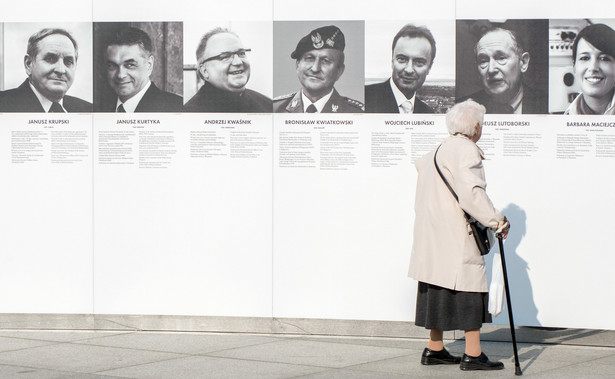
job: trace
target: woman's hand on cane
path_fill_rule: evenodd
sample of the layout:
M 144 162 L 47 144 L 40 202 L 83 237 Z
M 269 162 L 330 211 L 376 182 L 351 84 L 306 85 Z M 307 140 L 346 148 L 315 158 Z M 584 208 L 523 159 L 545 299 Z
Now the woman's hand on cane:
M 496 232 L 496 236 L 506 239 L 510 228 L 510 223 L 505 216 L 504 219 L 497 224 L 496 228 L 497 228 Z

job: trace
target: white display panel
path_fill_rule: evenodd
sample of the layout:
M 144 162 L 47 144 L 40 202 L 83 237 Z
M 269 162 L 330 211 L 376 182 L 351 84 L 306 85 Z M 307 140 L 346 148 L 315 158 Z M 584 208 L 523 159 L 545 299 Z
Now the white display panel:
M 95 138 L 98 148 L 94 164 L 96 183 L 94 198 L 95 313 L 162 314 L 246 316 L 269 316 L 271 306 L 271 115 L 184 114 L 180 115 L 121 115 L 95 115 Z
M 407 275 L 412 240 L 414 191 L 416 173 L 411 163 L 413 150 L 421 150 L 426 142 L 430 147 L 446 135 L 442 117 L 435 115 L 414 116 L 394 115 L 338 115 L 327 117 L 322 114 L 318 116 L 275 117 L 274 196 L 274 315 L 281 317 L 301 317 L 353 319 L 406 320 L 413 318 L 416 292 L 416 285 Z M 352 122 L 348 125 L 317 125 L 334 121 Z M 430 123 L 430 127 L 410 125 L 414 120 L 417 124 Z M 384 122 L 398 123 L 403 125 L 388 125 Z M 315 125 L 301 123 L 314 121 Z
M 413 321 L 417 284 L 406 276 L 412 243 L 416 173 L 412 161 L 436 146 L 447 135 L 443 115 L 353 114 L 320 115 L 254 114 L 73 114 L 58 116 L 0 113 L 0 174 L 3 180 L 0 201 L 0 311 L 15 313 L 97 313 L 284 317 Z M 615 183 L 608 177 L 615 165 L 615 122 L 612 116 L 488 115 L 480 145 L 486 153 L 487 190 L 494 203 L 513 223 L 505 245 L 515 318 L 517 325 L 615 329 L 610 313 L 613 307 L 601 293 L 615 289 L 615 280 L 610 272 L 615 263 L 608 238 Z M 257 24 L 259 32 L 246 38 L 264 52 L 270 40 L 275 60 L 275 23 L 296 21 L 328 24 L 337 20 L 365 24 L 365 79 L 382 80 L 388 69 L 379 67 L 375 56 L 387 52 L 372 45 L 407 17 L 409 22 L 442 23 L 435 36 L 450 34 L 446 41 L 438 42 L 437 60 L 446 61 L 427 78 L 446 83 L 456 79 L 446 70 L 454 69 L 455 19 L 615 19 L 615 14 L 599 2 L 586 2 L 582 11 L 571 1 L 542 3 L 526 1 L 495 6 L 490 1 L 450 0 L 424 3 L 319 1 L 298 9 L 296 2 L 242 1 L 229 9 L 221 3 L 182 1 L 152 6 L 150 2 L 63 2 L 64 15 L 50 19 L 47 5 L 37 1 L 4 9 L 0 23 L 87 23 L 103 21 L 172 21 L 210 26 L 220 19 L 229 27 Z M 261 56 L 253 72 L 253 88 L 276 97 L 276 81 L 281 75 Z M 185 39 L 185 50 L 193 50 L 199 28 Z M 1 58 L 13 60 L 21 54 L 2 51 Z M 281 53 L 293 72 L 293 61 L 286 50 Z M 387 31 L 371 37 L 379 25 L 387 25 Z M 494 322 L 507 325 L 506 311 Z M 496 255 L 486 256 L 488 272 Z M 4 73 L 0 83 L 14 85 Z
M 93 299 L 92 212 L 92 196 L 93 182 L 92 171 L 91 116 L 87 114 L 47 116 L 35 114 L 2 114 L 1 118 L 0 137 L 0 175 L 2 179 L 2 194 L 0 203 L 0 313 L 91 313 Z

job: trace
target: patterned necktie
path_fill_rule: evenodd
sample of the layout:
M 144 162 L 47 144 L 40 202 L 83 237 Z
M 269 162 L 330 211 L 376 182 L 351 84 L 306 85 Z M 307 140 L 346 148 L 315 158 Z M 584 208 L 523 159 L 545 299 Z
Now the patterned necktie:
M 121 104 L 117 107 L 116 112 L 119 113 L 126 113 L 125 108 L 124 109 L 123 104 Z
M 413 103 L 409 100 L 405 100 L 400 106 L 401 110 L 401 113 L 413 113 L 412 104 Z
M 307 107 L 306 112 L 307 113 L 317 113 L 317 109 L 314 104 L 311 104 Z
M 53 102 L 48 112 L 51 113 L 64 113 L 64 111 L 61 105 L 57 102 Z

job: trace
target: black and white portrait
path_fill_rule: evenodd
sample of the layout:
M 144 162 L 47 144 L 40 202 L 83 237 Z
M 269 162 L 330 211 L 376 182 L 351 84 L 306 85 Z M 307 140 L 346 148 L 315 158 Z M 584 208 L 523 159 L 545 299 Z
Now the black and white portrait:
M 365 105 L 367 113 L 445 113 L 454 103 L 455 93 L 455 52 L 454 39 L 449 37 L 454 35 L 455 23 L 451 20 L 415 20 L 411 21 L 366 21 Z
M 274 113 L 362 113 L 364 109 L 364 21 L 280 21 L 274 23 Z
M 100 22 L 94 24 L 94 63 L 95 71 L 94 94 L 94 111 L 99 112 L 118 112 L 122 113 L 143 112 L 182 112 L 182 26 L 181 22 Z
M 4 43 L 2 69 L 3 80 L 0 95 L 0 112 L 55 112 L 59 113 L 76 112 L 92 112 L 92 30 L 91 23 L 4 23 Z
M 272 34 L 270 22 L 251 22 L 219 21 L 214 23 L 210 22 L 186 23 L 185 27 L 184 78 L 184 111 L 189 112 L 261 113 L 270 113 L 272 109 L 272 48 L 271 44 Z
M 568 19 L 566 20 L 550 20 L 549 63 L 550 84 L 549 91 L 550 102 L 549 107 L 549 113 L 573 115 L 615 115 L 615 19 Z
M 456 101 L 460 102 L 470 98 L 484 105 L 487 109 L 487 113 L 514 114 L 543 114 L 548 112 L 548 20 L 502 20 L 498 21 L 478 20 L 458 20 L 456 32 L 457 43 L 456 64 Z

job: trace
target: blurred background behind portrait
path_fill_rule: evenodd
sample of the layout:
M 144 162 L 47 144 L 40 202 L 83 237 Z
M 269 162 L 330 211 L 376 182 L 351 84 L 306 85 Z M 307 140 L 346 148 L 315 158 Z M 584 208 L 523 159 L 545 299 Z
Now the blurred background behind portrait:
M 581 30 L 590 25 L 595 24 L 604 24 L 615 29 L 615 19 L 568 19 L 564 20 L 550 20 L 549 25 L 549 113 L 556 114 L 561 114 L 569 107 L 571 103 L 582 91 L 581 84 L 574 72 L 573 65 L 572 48 L 574 41 Z
M 155 62 L 150 78 L 160 89 L 181 96 L 183 89 L 182 84 L 183 80 L 182 71 L 183 57 L 182 52 L 183 30 L 181 22 L 95 22 L 94 27 L 94 65 L 95 69 L 94 94 L 95 111 L 103 111 L 97 108 L 97 105 L 113 102 L 116 94 L 108 85 L 104 41 L 108 33 L 123 27 L 134 27 L 142 30 L 149 35 L 152 42 Z

